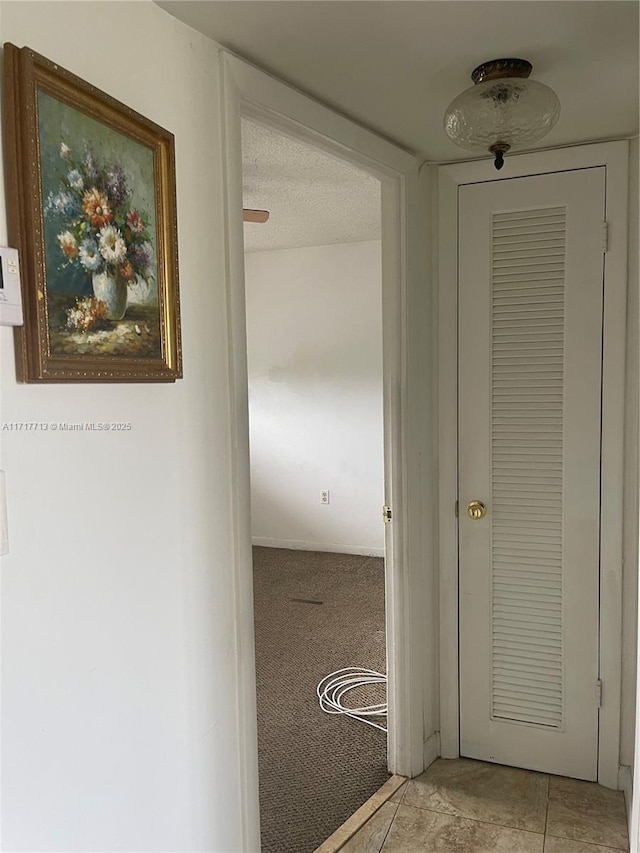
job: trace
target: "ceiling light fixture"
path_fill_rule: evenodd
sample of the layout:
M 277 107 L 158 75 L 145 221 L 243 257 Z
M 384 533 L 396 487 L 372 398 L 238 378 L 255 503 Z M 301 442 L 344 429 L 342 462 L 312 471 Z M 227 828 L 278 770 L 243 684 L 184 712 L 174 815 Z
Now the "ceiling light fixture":
M 551 129 L 558 119 L 560 112 L 559 100 L 553 90 L 541 83 L 527 79 L 532 71 L 532 64 L 526 60 L 514 58 L 502 58 L 486 62 L 475 68 L 471 75 L 474 85 L 454 99 L 445 113 L 444 125 L 447 135 L 460 146 L 472 151 L 488 151 L 494 155 L 496 169 L 501 169 L 504 163 L 504 155 L 513 148 L 533 142 L 541 138 Z

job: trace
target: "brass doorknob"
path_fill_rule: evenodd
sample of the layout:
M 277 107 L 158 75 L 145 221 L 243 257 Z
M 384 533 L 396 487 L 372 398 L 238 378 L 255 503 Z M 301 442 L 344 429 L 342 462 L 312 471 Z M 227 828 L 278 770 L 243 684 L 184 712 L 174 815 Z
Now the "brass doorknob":
M 467 507 L 467 512 L 469 517 L 473 520 L 478 520 L 482 518 L 486 515 L 487 511 L 486 505 L 482 502 L 478 500 L 472 500 Z

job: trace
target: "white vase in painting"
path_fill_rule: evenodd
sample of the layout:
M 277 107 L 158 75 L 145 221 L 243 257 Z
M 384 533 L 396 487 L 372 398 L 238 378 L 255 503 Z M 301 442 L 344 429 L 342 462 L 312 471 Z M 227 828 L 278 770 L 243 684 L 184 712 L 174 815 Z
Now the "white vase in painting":
M 106 272 L 95 272 L 92 276 L 92 282 L 95 297 L 106 305 L 107 319 L 114 320 L 119 320 L 124 317 L 127 307 L 127 281 L 119 275 Z

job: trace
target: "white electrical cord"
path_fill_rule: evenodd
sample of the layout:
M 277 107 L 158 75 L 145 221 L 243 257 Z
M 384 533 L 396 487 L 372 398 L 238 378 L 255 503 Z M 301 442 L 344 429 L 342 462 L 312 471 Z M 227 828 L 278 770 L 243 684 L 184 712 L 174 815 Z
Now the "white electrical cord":
M 359 687 L 375 684 L 387 684 L 387 676 L 379 672 L 365 668 L 353 667 L 346 667 L 332 673 L 321 680 L 316 689 L 320 707 L 325 712 L 329 714 L 340 714 L 356 719 L 382 731 L 387 732 L 386 727 L 367 718 L 370 717 L 387 717 L 387 702 L 353 708 L 342 705 L 342 698 L 350 691 Z

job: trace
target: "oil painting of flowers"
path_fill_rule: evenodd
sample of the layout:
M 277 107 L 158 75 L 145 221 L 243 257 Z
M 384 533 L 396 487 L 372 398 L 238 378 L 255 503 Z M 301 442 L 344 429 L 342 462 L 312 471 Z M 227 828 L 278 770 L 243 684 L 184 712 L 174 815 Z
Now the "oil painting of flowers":
M 171 133 L 29 49 L 6 44 L 4 49 L 6 90 L 4 118 L 17 169 L 9 178 L 11 236 L 21 252 L 25 325 L 16 329 L 16 368 L 19 381 L 172 381 L 182 376 L 179 314 L 174 139 Z
M 160 332 L 156 281 L 154 201 L 148 190 L 153 188 L 153 156 L 150 150 L 111 131 L 103 125 L 42 92 L 38 98 L 49 326 L 51 352 L 155 356 L 160 355 Z

